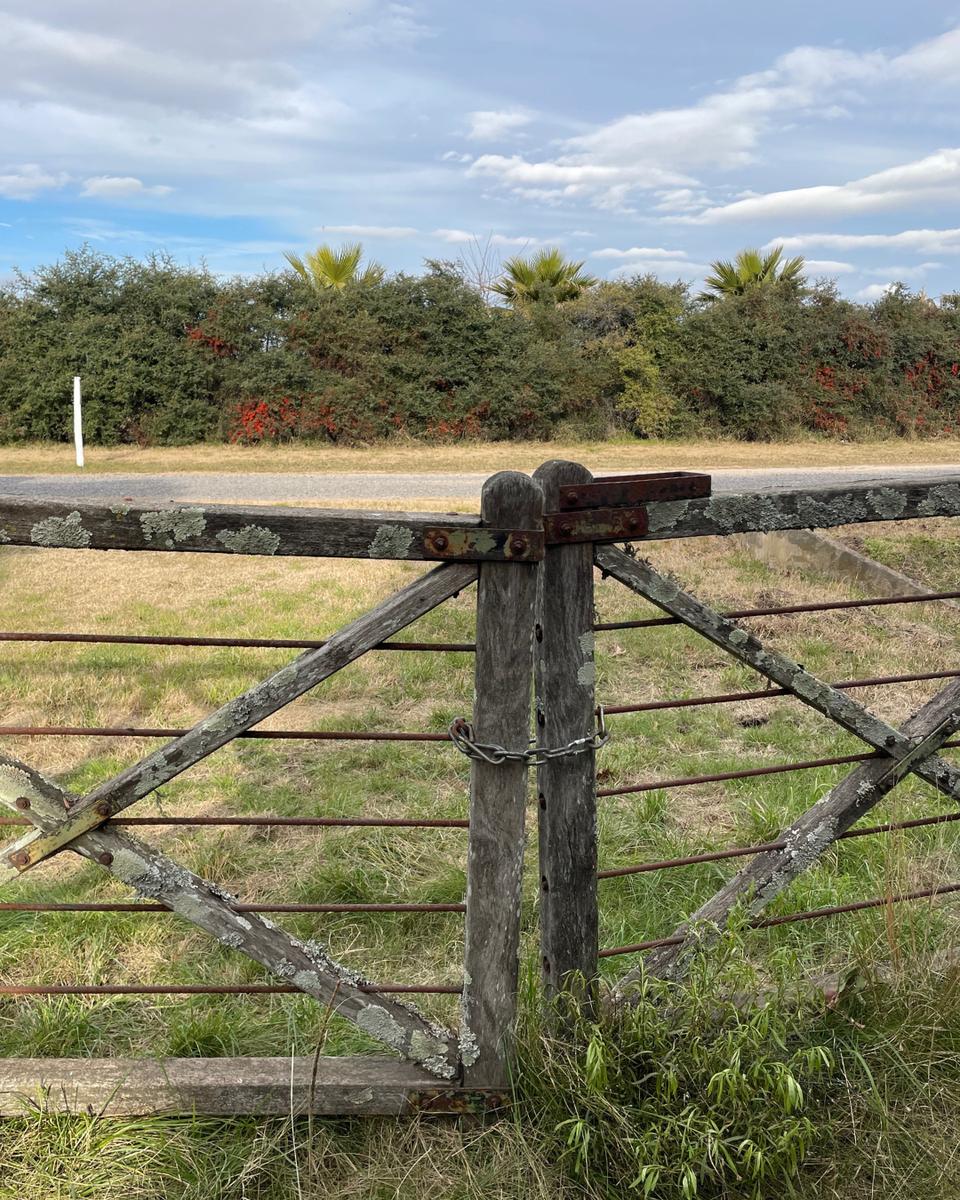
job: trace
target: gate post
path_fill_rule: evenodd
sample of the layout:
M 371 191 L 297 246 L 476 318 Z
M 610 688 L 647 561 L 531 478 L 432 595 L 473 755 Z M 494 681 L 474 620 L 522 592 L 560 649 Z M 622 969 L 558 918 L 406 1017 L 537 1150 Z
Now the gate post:
M 508 1082 L 508 1059 L 515 1021 L 519 960 L 520 911 L 528 786 L 528 763 L 511 760 L 493 764 L 473 757 L 471 767 L 464 976 L 461 1016 L 461 1059 L 465 1084 L 477 1087 L 504 1087 Z M 473 738 L 520 753 L 529 749 L 534 617 L 538 564 L 521 562 L 482 562 L 478 582 Z M 487 480 L 482 491 L 481 516 L 485 524 L 503 529 L 538 530 L 542 527 L 542 492 L 530 476 L 505 470 Z
M 537 769 L 539 837 L 541 971 L 545 995 L 550 1000 L 569 990 L 588 1003 L 594 991 L 598 960 L 597 855 L 595 753 L 592 748 L 576 754 L 545 761 Z M 535 665 L 537 744 L 548 749 L 593 736 L 596 725 L 594 646 L 594 574 L 592 542 L 547 547 L 538 572 Z M 589 483 L 594 476 L 579 463 L 556 460 L 543 464 L 533 475 L 543 488 L 545 513 L 560 511 L 560 487 Z

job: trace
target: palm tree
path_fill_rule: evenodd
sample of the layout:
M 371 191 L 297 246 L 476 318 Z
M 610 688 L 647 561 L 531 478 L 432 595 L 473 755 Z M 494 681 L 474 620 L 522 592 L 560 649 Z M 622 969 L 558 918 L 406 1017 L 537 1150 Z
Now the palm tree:
M 343 245 L 338 249 L 325 244 L 301 257 L 288 251 L 285 255 L 286 259 L 301 278 L 317 291 L 327 289 L 342 290 L 348 283 L 357 282 L 371 284 L 379 283 L 384 277 L 384 268 L 375 262 L 370 262 L 361 270 L 363 248 L 360 243 Z
M 705 279 L 706 290 L 701 297 L 711 300 L 730 295 L 741 295 L 758 288 L 780 283 L 791 283 L 802 285 L 805 260 L 801 255 L 788 260 L 783 260 L 783 246 L 777 246 L 764 256 L 759 249 L 750 248 L 740 251 L 733 262 L 726 260 L 716 260 L 711 265 L 713 273 Z
M 560 303 L 577 298 L 583 290 L 594 285 L 598 280 L 583 272 L 583 261 L 575 262 L 566 260 L 559 248 L 545 248 L 526 258 L 518 256 L 507 259 L 503 265 L 504 273 L 491 287 L 491 291 L 505 298 L 517 308 L 536 303 Z

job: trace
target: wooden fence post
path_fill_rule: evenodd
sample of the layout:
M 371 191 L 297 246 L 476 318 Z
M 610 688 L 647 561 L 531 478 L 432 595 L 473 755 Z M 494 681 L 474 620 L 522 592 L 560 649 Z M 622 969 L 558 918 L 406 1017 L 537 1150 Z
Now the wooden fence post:
M 550 999 L 569 989 L 589 1000 L 597 972 L 598 934 L 595 751 L 591 750 L 547 761 L 538 767 L 537 782 L 539 827 L 541 967 L 545 995 Z M 549 547 L 539 567 L 535 637 L 536 719 L 539 746 L 560 747 L 595 732 L 594 602 L 593 547 L 589 542 Z M 560 487 L 590 482 L 594 476 L 585 467 L 573 462 L 553 461 L 543 464 L 533 475 L 543 488 L 545 512 L 558 512 Z
M 529 765 L 521 760 L 494 764 L 473 758 L 471 765 L 470 826 L 468 849 L 464 987 L 461 1022 L 461 1056 L 465 1084 L 480 1087 L 503 1087 L 508 1081 L 508 1059 L 516 1012 L 520 915 Z M 514 752 L 529 748 L 534 616 L 537 566 L 522 562 L 482 563 L 478 584 L 473 735 L 478 742 L 496 744 Z M 488 479 L 482 492 L 481 513 L 484 523 L 502 529 L 533 530 L 541 527 L 542 493 L 531 477 L 517 472 L 501 472 Z

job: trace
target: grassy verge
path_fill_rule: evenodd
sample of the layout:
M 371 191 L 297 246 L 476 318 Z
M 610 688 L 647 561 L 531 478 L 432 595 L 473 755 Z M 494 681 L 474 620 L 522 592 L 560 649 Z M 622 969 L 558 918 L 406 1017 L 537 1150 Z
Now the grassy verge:
M 702 1005 L 670 1030 L 646 1025 L 638 1036 L 594 1030 L 592 1060 L 568 1062 L 557 1049 L 527 1035 L 517 1118 L 489 1129 L 383 1122 L 297 1124 L 253 1121 L 105 1122 L 27 1118 L 6 1124 L 0 1196 L 278 1200 L 290 1196 L 509 1198 L 625 1195 L 643 1163 L 621 1157 L 630 1126 L 612 1126 L 605 1097 L 636 1078 L 644 1038 L 704 1041 L 700 1070 L 682 1080 L 700 1117 L 727 1113 L 734 1128 L 747 1120 L 733 1101 L 706 1094 L 717 1065 L 736 1051 L 782 1078 L 774 1063 L 821 1045 L 831 1050 L 829 1077 L 795 1067 L 808 1101 L 795 1115 L 810 1121 L 799 1195 L 831 1197 L 960 1195 L 949 1161 L 960 1133 L 960 1000 L 954 980 L 935 979 L 923 967 L 935 949 L 957 944 L 956 907 L 949 899 L 745 934 L 737 967 L 766 979 L 857 963 L 893 965 L 895 982 L 887 989 L 864 988 L 850 1004 L 758 1030 L 734 1018 L 721 1045 L 705 1037 Z M 328 634 L 420 571 L 412 564 L 0 549 L 0 628 L 294 637 Z M 445 745 L 235 742 L 137 807 L 139 812 L 456 816 L 466 815 L 467 763 Z M 457 830 L 164 830 L 147 834 L 176 858 L 248 900 L 353 901 L 462 899 L 465 835 Z M 282 651 L 20 644 L 0 650 L 0 712 L 4 724 L 188 724 L 285 661 Z M 323 1012 L 297 997 L 0 1000 L 0 1052 L 9 1055 L 183 1055 L 311 1053 L 320 1034 Z M 164 914 L 2 915 L 0 919 L 0 976 L 6 982 L 247 982 L 263 978 L 253 965 Z M 610 718 L 614 738 L 599 759 L 602 786 L 856 751 L 856 743 L 793 701 L 773 697 L 734 707 L 664 710 Z M 600 861 L 603 868 L 769 838 L 843 773 L 841 768 L 642 793 L 600 801 Z M 379 652 L 369 655 L 270 721 L 275 728 L 444 729 L 455 715 L 470 712 L 472 657 Z M 756 632 L 830 680 L 955 666 L 959 615 L 918 607 L 756 619 Z M 956 825 L 838 844 L 773 907 L 775 911 L 817 907 L 960 879 Z M 463 919 L 453 914 L 280 917 L 288 929 L 329 942 L 334 954 L 373 978 L 423 982 L 458 978 Z M 598 696 L 611 703 L 752 688 L 752 675 L 684 629 L 668 627 L 600 635 Z M 725 606 L 851 595 L 843 586 L 804 573 L 778 574 L 714 540 L 652 545 L 651 558 L 706 600 Z M 736 868 L 714 863 L 601 883 L 603 946 L 665 935 Z M 4 738 L 4 748 L 81 791 L 106 778 L 157 743 L 109 739 Z M 24 878 L 9 899 L 107 900 L 125 897 L 105 872 L 63 856 Z M 411 628 L 410 637 L 470 640 L 473 596 L 467 593 Z M 891 721 L 902 721 L 937 685 L 858 690 L 856 697 Z M 943 803 L 920 783 L 901 784 L 876 815 L 881 821 L 943 811 Z M 647 615 L 643 605 L 611 580 L 597 589 L 602 621 Z M 749 1120 L 772 1129 L 786 1107 L 774 1084 L 759 1086 Z M 372 1048 L 352 1027 L 334 1021 L 326 1033 L 326 1053 L 355 1053 Z M 523 915 L 525 955 L 533 960 L 537 871 L 531 853 Z M 635 1142 L 654 1118 L 684 1110 L 660 1096 L 660 1109 L 635 1106 Z M 713 1144 L 706 1124 L 684 1151 L 693 1163 Z M 652 1195 L 682 1196 L 683 1176 L 666 1173 Z M 698 1195 L 750 1195 L 755 1179 L 713 1193 L 704 1182 Z M 442 997 L 423 1005 L 442 1019 L 455 1020 L 452 1002 Z M 634 962 L 627 957 L 604 961 L 611 978 Z M 670 1050 L 665 1041 L 653 1069 L 659 1074 Z M 946 553 L 939 532 L 931 569 Z
M 687 442 L 643 441 L 625 438 L 598 442 L 462 442 L 440 445 L 400 442 L 367 447 L 336 447 L 319 445 L 241 446 L 206 444 L 181 447 L 87 447 L 85 473 L 236 472 L 484 472 L 510 468 L 528 471 L 553 458 L 575 459 L 596 467 L 625 469 L 696 469 L 934 464 L 956 462 L 960 456 L 960 440 L 913 441 L 891 440 L 872 443 L 849 443 L 816 439 L 787 443 L 750 443 L 720 440 Z M 77 473 L 72 447 L 65 443 L 0 447 L 0 474 Z

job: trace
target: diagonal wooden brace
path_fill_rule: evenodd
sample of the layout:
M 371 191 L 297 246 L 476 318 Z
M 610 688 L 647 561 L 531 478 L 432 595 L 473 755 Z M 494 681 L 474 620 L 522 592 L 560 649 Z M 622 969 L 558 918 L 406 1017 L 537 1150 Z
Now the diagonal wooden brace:
M 844 692 L 831 687 L 786 656 L 766 647 L 750 633 L 684 591 L 673 581 L 661 575 L 647 563 L 635 559 L 613 547 L 597 547 L 594 560 L 601 569 L 679 620 L 740 661 L 786 689 L 803 702 L 890 758 L 901 759 L 913 752 L 913 745 L 903 733 L 874 715 Z M 921 756 L 911 769 L 920 777 L 956 802 L 960 802 L 960 770 L 935 755 Z
M 826 849 L 895 786 L 898 781 L 924 761 L 929 762 L 934 753 L 960 726 L 960 679 L 939 692 L 905 723 L 902 734 L 913 741 L 912 753 L 897 761 L 874 759 L 859 766 L 820 799 L 779 836 L 785 845 L 782 850 L 760 853 L 673 933 L 687 940 L 677 945 L 660 947 L 650 952 L 641 966 L 629 972 L 615 985 L 614 1001 L 628 999 L 625 993 L 645 973 L 666 978 L 679 978 L 685 971 L 694 952 L 712 941 L 739 905 L 756 917 L 770 901 L 813 864 Z M 690 938 L 695 929 L 698 937 Z
M 44 832 L 32 830 L 0 852 L 0 886 L 67 845 L 81 834 L 95 828 L 166 783 L 242 733 L 251 728 L 475 581 L 479 573 L 476 564 L 446 564 L 424 575 L 336 633 L 323 647 L 307 652 L 197 724 L 192 729 L 78 800 L 69 797 L 55 826 Z
M 163 904 L 231 949 L 237 949 L 283 980 L 320 1001 L 376 1039 L 441 1079 L 453 1079 L 459 1071 L 459 1047 L 455 1034 L 427 1020 L 416 1008 L 385 995 L 361 990 L 362 977 L 335 961 L 319 943 L 301 941 L 257 914 L 233 911 L 234 898 L 212 883 L 203 880 L 157 850 L 128 835 L 106 827 L 81 834 L 69 843 L 70 850 L 103 866 L 142 896 Z M 66 807 L 73 797 L 40 774 L 11 757 L 0 755 L 0 804 L 30 817 L 44 833 L 58 830 Z

